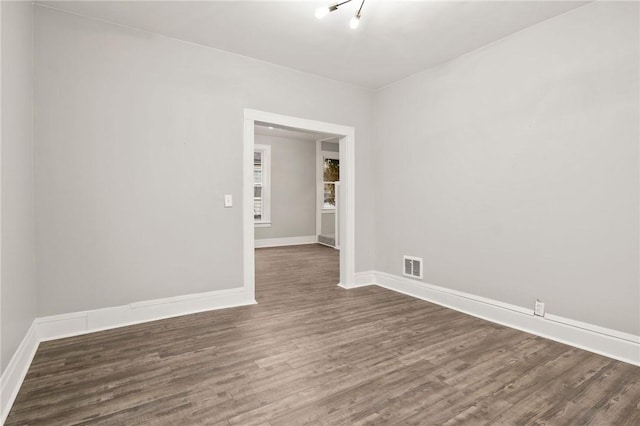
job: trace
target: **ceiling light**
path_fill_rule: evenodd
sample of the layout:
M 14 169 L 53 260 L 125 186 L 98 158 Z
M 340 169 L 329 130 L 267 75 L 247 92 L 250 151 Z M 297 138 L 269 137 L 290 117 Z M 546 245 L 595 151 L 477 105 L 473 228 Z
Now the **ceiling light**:
M 347 0 L 340 3 L 335 3 L 327 7 L 320 7 L 316 9 L 315 14 L 316 18 L 321 19 L 330 13 L 338 9 L 338 7 L 342 5 L 351 1 L 353 0 Z
M 356 14 L 350 21 L 350 28 L 353 29 L 357 29 L 359 25 L 360 17 L 361 19 L 361 13 L 365 0 L 362 0 L 361 4 Z
M 359 25 L 359 21 L 360 17 L 361 16 L 357 15 L 350 19 L 350 28 L 353 29 L 357 29 Z
M 316 18 L 321 19 L 326 16 L 331 12 L 335 11 L 341 6 L 352 1 L 353 0 L 346 0 L 339 3 L 335 3 L 327 7 L 321 7 L 315 10 L 315 14 Z M 361 15 L 361 11 L 363 7 L 365 0 L 362 0 L 361 4 L 355 16 L 350 20 L 350 28 L 355 29 L 359 26 L 359 22 Z
M 315 10 L 315 15 L 317 19 L 321 19 L 327 15 L 332 11 L 330 8 L 331 7 L 320 7 Z

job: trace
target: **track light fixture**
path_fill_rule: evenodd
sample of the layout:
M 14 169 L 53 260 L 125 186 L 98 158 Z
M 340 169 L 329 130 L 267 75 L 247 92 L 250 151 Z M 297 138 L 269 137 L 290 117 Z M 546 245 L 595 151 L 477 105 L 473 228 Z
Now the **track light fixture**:
M 362 0 L 361 4 L 356 14 L 350 21 L 350 28 L 354 29 L 358 28 L 361 15 L 362 8 L 364 4 L 365 0 Z
M 326 16 L 331 12 L 335 11 L 341 6 L 352 1 L 353 0 L 346 0 L 339 3 L 332 4 L 327 7 L 321 7 L 315 10 L 315 14 L 316 18 L 321 19 Z M 365 0 L 362 0 L 361 4 L 358 10 L 355 15 L 350 21 L 350 28 L 354 29 L 358 28 L 361 16 L 361 13 Z

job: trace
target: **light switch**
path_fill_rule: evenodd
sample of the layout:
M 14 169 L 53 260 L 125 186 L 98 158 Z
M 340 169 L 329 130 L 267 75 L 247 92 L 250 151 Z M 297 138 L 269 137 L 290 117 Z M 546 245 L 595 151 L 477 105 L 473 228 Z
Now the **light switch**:
M 224 196 L 224 205 L 226 208 L 231 207 L 232 207 L 233 203 L 232 199 L 232 195 L 229 194 Z

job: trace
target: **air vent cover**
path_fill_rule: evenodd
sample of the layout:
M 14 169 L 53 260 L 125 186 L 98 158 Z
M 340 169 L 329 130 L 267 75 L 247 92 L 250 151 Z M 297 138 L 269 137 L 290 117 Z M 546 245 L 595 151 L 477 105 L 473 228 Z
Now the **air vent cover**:
M 423 259 L 418 257 L 408 256 L 404 255 L 403 258 L 403 275 L 413 278 L 422 279 L 422 265 Z

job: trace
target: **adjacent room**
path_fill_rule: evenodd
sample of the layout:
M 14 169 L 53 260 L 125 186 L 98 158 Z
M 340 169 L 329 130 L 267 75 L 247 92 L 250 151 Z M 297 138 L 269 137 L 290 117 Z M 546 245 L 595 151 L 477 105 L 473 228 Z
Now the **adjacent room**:
M 419 425 L 639 425 L 640 419 L 640 4 L 635 1 L 426 1 L 356 0 L 342 1 L 0 1 L 0 425 L 298 425 L 404 424 Z
M 261 123 L 254 126 L 253 179 L 253 212 L 254 228 L 256 299 L 258 303 L 276 301 L 286 293 L 287 304 L 294 304 L 295 297 L 305 297 L 338 285 L 340 281 L 340 261 L 337 249 L 336 229 L 338 229 L 339 187 L 339 138 L 329 134 L 281 127 L 267 123 Z

